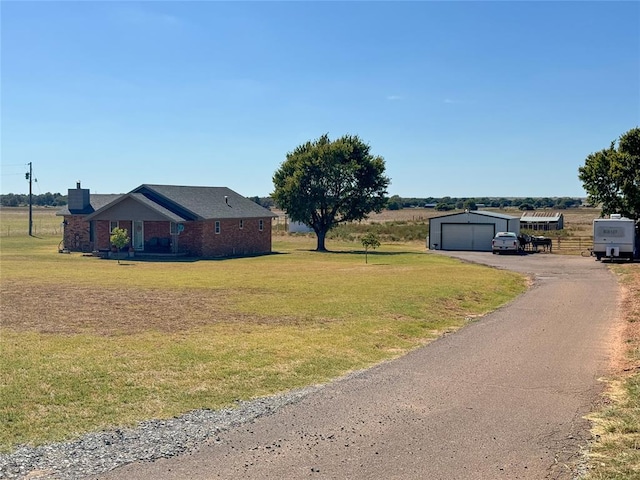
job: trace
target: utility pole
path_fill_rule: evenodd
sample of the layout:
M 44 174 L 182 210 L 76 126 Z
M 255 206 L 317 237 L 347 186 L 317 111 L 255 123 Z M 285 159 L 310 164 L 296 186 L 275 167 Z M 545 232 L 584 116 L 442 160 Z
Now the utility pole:
M 30 180 L 29 181 L 29 236 L 32 236 L 32 227 L 33 223 L 32 218 L 32 177 L 33 179 L 32 172 L 32 162 L 28 162 L 29 168 L 29 172 L 25 174 L 26 179 Z

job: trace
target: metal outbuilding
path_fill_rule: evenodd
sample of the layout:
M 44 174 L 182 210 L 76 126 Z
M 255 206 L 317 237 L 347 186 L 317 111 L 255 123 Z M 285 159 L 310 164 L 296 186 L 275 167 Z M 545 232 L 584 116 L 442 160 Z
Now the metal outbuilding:
M 429 219 L 429 229 L 428 248 L 434 250 L 491 251 L 492 245 L 491 241 L 497 232 L 507 231 L 519 234 L 520 230 L 520 218 L 508 215 L 486 211 L 467 211 L 460 213 L 455 213 Z
M 520 225 L 522 229 L 537 230 L 541 230 L 545 231 L 552 230 L 563 230 L 563 214 L 558 212 L 552 213 L 543 211 L 541 212 L 527 212 L 523 213 L 520 219 Z

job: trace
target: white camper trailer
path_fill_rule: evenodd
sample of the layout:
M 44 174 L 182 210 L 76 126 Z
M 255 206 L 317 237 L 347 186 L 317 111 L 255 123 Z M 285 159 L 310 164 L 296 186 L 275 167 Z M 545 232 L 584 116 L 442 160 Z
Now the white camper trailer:
M 593 222 L 593 254 L 598 261 L 602 258 L 608 258 L 612 259 L 625 258 L 632 261 L 636 254 L 636 239 L 635 224 L 634 220 L 623 217 L 619 214 L 613 214 L 607 219 L 595 219 Z

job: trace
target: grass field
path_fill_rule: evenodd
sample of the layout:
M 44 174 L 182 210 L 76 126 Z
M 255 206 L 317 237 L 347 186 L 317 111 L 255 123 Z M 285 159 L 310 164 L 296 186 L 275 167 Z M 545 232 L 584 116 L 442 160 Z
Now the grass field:
M 76 254 L 57 254 L 57 237 L 11 237 L 4 237 L 0 243 L 2 315 L 1 347 L 0 446 L 5 451 L 20 443 L 36 444 L 73 437 L 87 431 L 119 425 L 130 425 L 145 419 L 169 417 L 197 408 L 216 408 L 231 405 L 236 401 L 321 382 L 404 353 L 503 304 L 523 291 L 526 283 L 521 276 L 426 254 L 422 244 L 384 245 L 369 255 L 369 264 L 365 264 L 361 245 L 339 243 L 327 245 L 335 252 L 323 254 L 312 251 L 316 243 L 310 238 L 282 238 L 274 244 L 275 255 L 215 261 L 179 262 L 110 261 Z
M 29 230 L 28 211 L 28 207 L 0 207 L 0 237 L 21 236 L 28 235 Z M 32 234 L 36 236 L 58 236 L 62 237 L 61 223 L 63 218 L 55 215 L 58 208 L 32 207 Z
M 525 289 L 525 280 L 516 275 L 425 254 L 424 241 L 386 243 L 369 255 L 369 264 L 365 264 L 361 245 L 338 240 L 354 233 L 328 240 L 332 254 L 314 253 L 315 241 L 312 237 L 275 235 L 274 255 L 254 258 L 190 262 L 161 262 L 125 261 L 123 265 L 78 254 L 58 254 L 59 220 L 51 209 L 34 210 L 35 237 L 27 237 L 26 209 L 0 209 L 0 352 L 0 452 L 22 443 L 36 444 L 72 438 L 90 430 L 134 424 L 143 419 L 169 417 L 197 408 L 218 408 L 242 400 L 324 381 L 399 355 L 455 328 L 511 299 Z M 603 408 L 591 415 L 599 440 L 593 444 L 586 479 L 640 479 L 640 275 L 638 264 L 613 266 L 624 288 L 625 326 L 616 374 L 609 379 L 608 396 Z M 407 209 L 377 215 L 371 220 L 386 227 L 427 223 L 434 210 Z M 564 211 L 568 236 L 590 235 L 591 223 L 600 213 L 586 208 Z

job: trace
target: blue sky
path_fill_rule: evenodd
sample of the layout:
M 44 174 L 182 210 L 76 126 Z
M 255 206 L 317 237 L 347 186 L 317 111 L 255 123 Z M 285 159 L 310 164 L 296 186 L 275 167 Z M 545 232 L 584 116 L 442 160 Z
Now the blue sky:
M 542 196 L 585 196 L 576 172 L 588 154 L 606 147 L 620 135 L 640 124 L 640 2 L 127 2 L 1 2 L 1 193 L 27 193 L 26 164 L 33 161 L 35 193 L 64 192 L 79 180 L 94 193 L 124 193 L 143 183 L 227 186 L 246 196 L 270 194 L 273 173 L 297 145 L 327 133 L 332 138 L 354 133 L 371 145 L 372 153 L 384 157 L 391 182 L 388 193 L 405 197 Z

